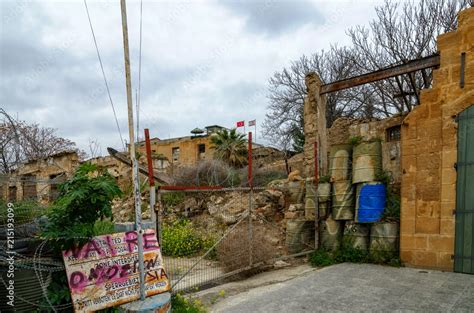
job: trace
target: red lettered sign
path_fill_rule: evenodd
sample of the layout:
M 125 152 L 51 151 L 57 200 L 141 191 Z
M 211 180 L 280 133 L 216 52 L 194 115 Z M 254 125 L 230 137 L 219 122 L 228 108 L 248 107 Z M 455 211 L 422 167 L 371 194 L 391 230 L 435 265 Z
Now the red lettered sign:
M 139 299 L 139 275 L 137 233 L 134 231 L 123 233 L 119 233 L 94 237 L 82 247 L 63 251 L 63 256 L 70 290 L 75 312 L 90 312 L 118 305 Z M 163 266 L 163 262 L 161 253 L 154 230 L 148 228 L 143 235 L 145 279 L 146 297 L 168 291 L 170 287 L 169 280 Z

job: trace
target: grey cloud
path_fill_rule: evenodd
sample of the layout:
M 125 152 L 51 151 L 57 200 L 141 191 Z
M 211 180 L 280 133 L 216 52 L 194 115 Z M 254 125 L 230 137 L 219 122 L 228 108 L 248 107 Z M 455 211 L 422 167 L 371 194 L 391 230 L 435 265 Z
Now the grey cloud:
M 276 35 L 293 30 L 299 27 L 310 23 L 319 24 L 324 24 L 324 18 L 311 1 L 301 0 L 294 1 L 286 0 L 227 0 L 218 2 L 231 11 L 246 18 L 246 25 L 249 31 L 263 33 L 267 35 Z

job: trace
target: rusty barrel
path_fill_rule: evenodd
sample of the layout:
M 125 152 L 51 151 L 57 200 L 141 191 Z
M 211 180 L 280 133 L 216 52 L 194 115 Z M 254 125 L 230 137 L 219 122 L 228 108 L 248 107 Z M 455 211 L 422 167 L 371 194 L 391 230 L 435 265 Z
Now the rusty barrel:
M 286 226 L 286 244 L 288 252 L 292 254 L 300 252 L 306 249 L 314 249 L 315 222 L 306 220 L 288 220 Z
M 343 240 L 352 247 L 365 251 L 369 250 L 369 234 L 370 232 L 369 225 L 365 224 L 360 224 L 352 222 L 346 222 L 344 229 L 344 236 Z
M 329 183 L 319 183 L 318 186 L 318 204 L 319 214 L 320 218 L 326 218 L 326 217 L 329 213 L 329 206 L 331 194 L 331 184 Z
M 316 216 L 316 202 L 317 200 L 315 186 L 314 182 L 310 179 L 307 179 L 306 182 L 305 204 L 304 208 L 305 210 L 305 218 L 308 219 L 314 219 L 320 215 Z
M 381 142 L 378 140 L 374 141 L 368 142 L 362 142 L 357 145 L 353 148 L 352 173 L 352 180 L 353 184 L 358 183 L 375 181 L 378 173 L 382 170 L 382 151 Z
M 394 222 L 383 222 L 372 224 L 370 232 L 370 252 L 378 252 L 395 253 L 398 251 L 399 233 L 399 224 Z
M 330 149 L 330 167 L 329 167 L 331 179 L 332 182 L 337 181 L 345 181 L 351 179 L 351 163 L 352 145 L 333 145 Z
M 332 218 L 335 220 L 353 220 L 354 216 L 354 189 L 352 185 L 351 181 L 337 181 L 332 184 Z
M 344 221 L 339 221 L 333 220 L 330 215 L 326 220 L 320 221 L 320 237 L 321 247 L 326 250 L 331 251 L 337 251 L 340 247 L 343 235 Z

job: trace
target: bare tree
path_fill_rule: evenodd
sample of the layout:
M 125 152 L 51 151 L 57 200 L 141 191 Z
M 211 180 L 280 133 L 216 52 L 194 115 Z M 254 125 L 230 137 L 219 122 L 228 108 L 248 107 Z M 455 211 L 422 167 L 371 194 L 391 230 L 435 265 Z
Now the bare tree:
M 0 172 L 4 173 L 8 173 L 16 169 L 19 164 L 26 161 L 38 159 L 43 159 L 55 154 L 65 151 L 78 151 L 79 155 L 83 155 L 83 153 L 77 149 L 75 143 L 69 140 L 56 135 L 56 130 L 52 128 L 42 127 L 37 124 L 28 124 L 23 121 L 17 121 L 2 109 L 0 109 L 1 118 L 0 123 Z
M 335 81 L 383 68 L 395 64 L 401 64 L 413 59 L 430 55 L 436 52 L 436 38 L 439 34 L 456 29 L 456 20 L 458 12 L 468 6 L 468 0 L 422 0 L 418 2 L 410 1 L 403 2 L 387 0 L 376 8 L 376 18 L 369 23 L 369 27 L 359 26 L 348 30 L 347 34 L 352 39 L 352 47 L 333 47 L 328 51 L 323 51 L 314 54 L 310 57 L 304 56 L 273 76 L 269 81 L 269 112 L 264 123 L 265 134 L 273 143 L 282 146 L 288 146 L 282 141 L 289 140 L 294 143 L 300 141 L 303 134 L 303 106 L 306 89 L 304 82 L 305 74 L 311 71 L 318 73 L 324 83 Z M 432 71 L 426 70 L 418 73 L 381 81 L 328 94 L 327 99 L 327 125 L 330 126 L 335 119 L 341 116 L 362 117 L 386 117 L 395 114 L 410 111 L 418 102 L 418 90 L 429 87 L 432 81 Z

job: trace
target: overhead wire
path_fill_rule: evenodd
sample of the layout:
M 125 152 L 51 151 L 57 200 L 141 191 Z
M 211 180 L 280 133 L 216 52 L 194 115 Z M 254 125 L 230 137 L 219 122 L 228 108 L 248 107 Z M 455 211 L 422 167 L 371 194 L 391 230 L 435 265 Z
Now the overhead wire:
M 116 124 L 120 137 L 121 142 L 125 152 L 126 149 L 125 144 L 122 135 L 117 116 L 114 104 L 111 95 L 109 86 L 107 80 L 103 65 L 100 54 L 95 34 L 91 20 L 86 0 L 84 0 L 84 3 L 89 23 L 94 43 L 96 49 L 97 55 L 102 73 L 107 92 L 108 96 L 112 109 Z

